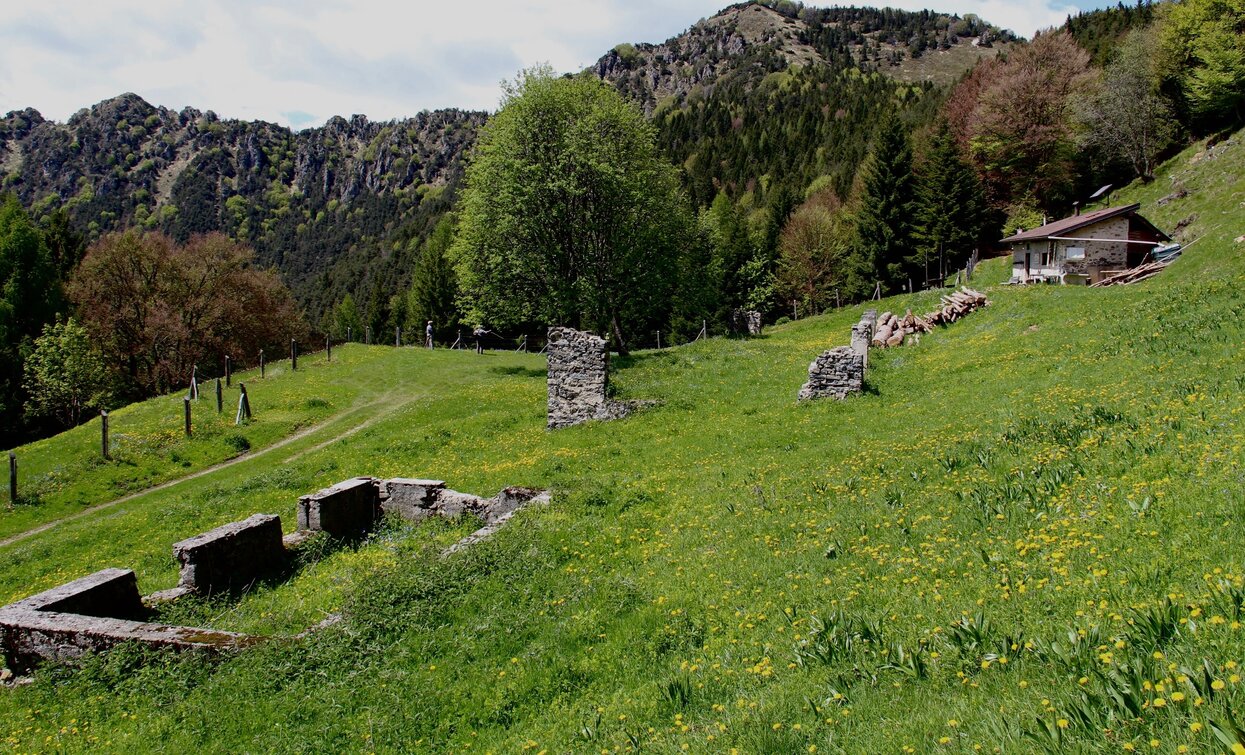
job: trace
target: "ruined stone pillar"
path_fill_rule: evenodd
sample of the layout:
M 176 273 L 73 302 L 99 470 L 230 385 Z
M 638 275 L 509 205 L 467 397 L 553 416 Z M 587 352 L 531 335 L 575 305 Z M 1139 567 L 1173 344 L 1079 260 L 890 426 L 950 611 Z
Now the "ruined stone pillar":
M 849 347 L 837 347 L 824 352 L 810 364 L 808 380 L 800 390 L 798 396 L 800 400 L 829 397 L 840 399 L 863 391 L 864 365 L 864 358 Z
M 552 429 L 567 427 L 591 420 L 607 420 L 623 416 L 627 410 L 625 405 L 609 400 L 606 395 L 608 384 L 608 353 L 605 340 L 592 334 L 563 327 L 553 327 L 548 330 L 548 393 L 547 428 Z

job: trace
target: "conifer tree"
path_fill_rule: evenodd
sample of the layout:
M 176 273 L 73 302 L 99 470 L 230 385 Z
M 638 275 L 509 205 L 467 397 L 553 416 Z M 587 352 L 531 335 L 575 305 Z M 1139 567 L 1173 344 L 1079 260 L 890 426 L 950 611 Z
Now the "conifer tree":
M 436 333 L 440 338 L 452 335 L 459 322 L 459 314 L 455 302 L 458 292 L 457 277 L 447 253 L 452 243 L 454 234 L 454 216 L 448 215 L 440 220 L 422 247 L 414 267 L 406 308 L 407 330 L 413 333 L 423 334 L 426 322 L 432 321 Z
M 912 173 L 912 151 L 903 123 L 896 117 L 891 117 L 883 125 L 876 137 L 864 170 L 857 219 L 857 258 L 864 275 L 881 284 L 883 293 L 899 290 L 906 285 L 911 273 L 910 259 L 914 244 L 914 225 L 912 221 L 915 188 Z
M 942 120 L 931 142 L 917 180 L 915 217 L 918 225 L 916 232 L 919 243 L 910 263 L 921 269 L 925 281 L 942 280 L 950 270 L 958 269 L 973 251 L 981 235 L 984 204 L 983 189 L 974 169 L 964 158 L 948 122 Z

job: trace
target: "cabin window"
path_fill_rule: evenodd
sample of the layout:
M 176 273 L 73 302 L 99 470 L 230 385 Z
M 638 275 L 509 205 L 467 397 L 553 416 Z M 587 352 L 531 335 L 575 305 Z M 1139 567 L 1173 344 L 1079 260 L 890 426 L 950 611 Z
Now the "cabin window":
M 1068 260 L 1081 260 L 1085 259 L 1085 249 L 1082 247 L 1068 247 L 1066 250 L 1066 255 Z
M 1054 252 L 1049 250 L 1041 252 L 1041 266 L 1046 267 L 1051 267 L 1054 263 Z

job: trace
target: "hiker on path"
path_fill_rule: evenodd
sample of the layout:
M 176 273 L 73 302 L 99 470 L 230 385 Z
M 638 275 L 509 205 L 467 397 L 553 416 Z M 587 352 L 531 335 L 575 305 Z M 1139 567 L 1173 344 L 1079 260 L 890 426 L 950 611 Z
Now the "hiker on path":
M 433 340 L 433 324 L 431 320 L 428 320 L 426 326 L 426 340 L 425 344 L 428 349 L 434 349 Z
M 473 332 L 473 335 L 475 339 L 475 348 L 477 354 L 483 354 L 482 338 L 486 335 L 491 334 L 493 331 L 488 330 L 481 325 L 477 325 Z

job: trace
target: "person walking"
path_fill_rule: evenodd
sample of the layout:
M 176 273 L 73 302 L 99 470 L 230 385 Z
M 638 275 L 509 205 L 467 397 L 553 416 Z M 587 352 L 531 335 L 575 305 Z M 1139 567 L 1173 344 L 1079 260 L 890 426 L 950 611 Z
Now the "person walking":
M 426 342 L 425 344 L 428 349 L 434 349 L 433 338 L 433 324 L 431 320 L 428 320 L 426 326 Z
M 475 341 L 475 349 L 477 354 L 483 354 L 482 338 L 491 332 L 483 327 L 483 325 L 478 325 L 474 328 L 473 334 Z

